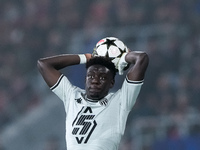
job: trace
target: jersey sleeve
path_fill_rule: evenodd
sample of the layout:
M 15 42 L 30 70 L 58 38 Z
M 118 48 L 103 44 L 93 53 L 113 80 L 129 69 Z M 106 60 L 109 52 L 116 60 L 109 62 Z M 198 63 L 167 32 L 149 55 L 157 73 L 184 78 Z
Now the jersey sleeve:
M 129 80 L 126 76 L 126 78 L 123 83 L 120 94 L 121 98 L 120 97 L 121 101 L 121 105 L 124 110 L 130 111 L 134 105 L 138 96 L 140 91 L 143 84 L 143 80 L 141 81 L 133 81 Z
M 71 95 L 76 87 L 71 84 L 69 80 L 68 80 L 66 76 L 62 75 L 61 75 L 55 85 L 54 85 L 50 88 L 52 91 L 53 92 L 63 101 L 65 106 L 68 106 L 69 104 L 69 100 Z

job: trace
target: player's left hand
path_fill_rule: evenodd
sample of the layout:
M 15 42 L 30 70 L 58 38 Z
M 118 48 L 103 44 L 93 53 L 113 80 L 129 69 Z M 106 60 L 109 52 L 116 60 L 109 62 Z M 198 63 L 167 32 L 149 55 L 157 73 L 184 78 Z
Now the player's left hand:
M 128 64 L 125 59 L 125 57 L 127 54 L 128 53 L 123 53 L 119 61 L 117 66 L 119 73 L 119 75 L 123 75 L 124 69 Z

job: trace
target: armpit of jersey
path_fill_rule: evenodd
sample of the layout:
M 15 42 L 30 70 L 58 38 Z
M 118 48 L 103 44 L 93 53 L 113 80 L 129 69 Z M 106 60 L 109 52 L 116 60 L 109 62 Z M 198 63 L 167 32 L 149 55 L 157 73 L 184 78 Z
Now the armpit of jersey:
M 56 84 L 49 88 L 52 90 L 56 88 L 59 84 L 64 76 L 63 74 L 62 74 L 57 81 Z
M 126 80 L 128 83 L 137 84 L 141 84 L 145 81 L 143 80 L 139 81 L 135 81 L 129 80 L 126 76 Z

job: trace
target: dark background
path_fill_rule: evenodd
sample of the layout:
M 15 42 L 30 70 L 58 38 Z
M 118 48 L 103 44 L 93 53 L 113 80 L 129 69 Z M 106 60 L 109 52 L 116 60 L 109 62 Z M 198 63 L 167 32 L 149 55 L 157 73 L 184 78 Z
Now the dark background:
M 120 39 L 132 50 L 141 50 L 147 52 L 150 58 L 150 62 L 143 87 L 136 104 L 130 114 L 125 135 L 122 140 L 120 150 L 173 150 L 199 150 L 199 137 L 200 127 L 199 114 L 200 104 L 199 100 L 200 80 L 200 0 L 194 0 L 81 0 L 0 0 L 0 142 L 1 150 L 61 150 L 65 149 L 65 123 L 63 103 L 54 96 L 42 79 L 37 69 L 37 60 L 42 57 L 66 53 L 73 53 L 77 54 L 81 53 L 92 52 L 95 45 L 100 39 L 109 36 L 114 36 Z M 84 74 L 85 70 L 84 65 L 63 69 L 63 73 L 67 75 L 74 84 L 84 88 Z M 122 77 L 116 76 L 117 82 L 113 90 L 114 91 L 120 87 L 123 80 Z M 53 145 L 58 148 L 53 149 Z

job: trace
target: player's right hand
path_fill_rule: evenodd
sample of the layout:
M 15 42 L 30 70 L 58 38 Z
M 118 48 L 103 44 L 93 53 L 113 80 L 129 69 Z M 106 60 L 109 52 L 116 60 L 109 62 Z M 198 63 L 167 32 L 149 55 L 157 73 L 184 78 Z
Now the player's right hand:
M 85 55 L 88 62 L 91 58 L 92 56 L 92 54 L 88 53 L 87 53 Z

